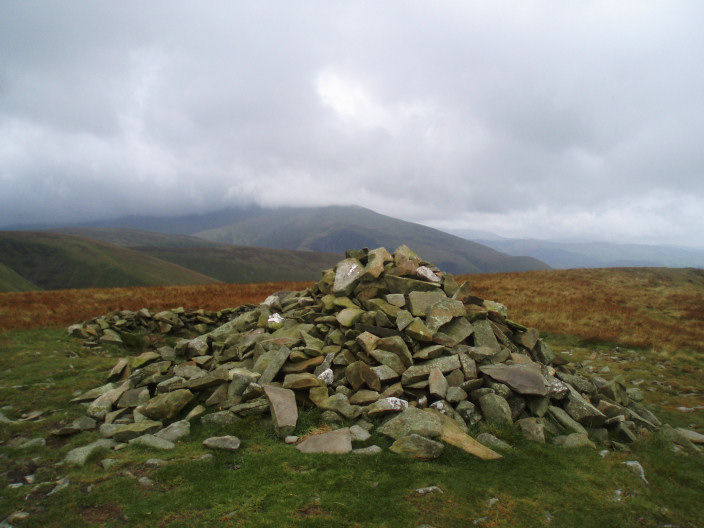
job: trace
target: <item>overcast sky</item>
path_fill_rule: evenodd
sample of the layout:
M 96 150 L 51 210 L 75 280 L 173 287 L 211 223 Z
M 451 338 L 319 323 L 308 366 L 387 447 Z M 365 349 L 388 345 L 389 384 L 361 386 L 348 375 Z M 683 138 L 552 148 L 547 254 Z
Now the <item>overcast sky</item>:
M 376 1 L 221 2 L 207 1 L 4 1 L 0 3 L 0 224 L 77 221 L 134 214 L 182 214 L 252 203 L 268 206 L 358 204 L 384 214 L 441 228 L 489 230 L 504 236 L 543 238 L 576 237 L 629 242 L 704 245 L 704 1 L 659 1 Z

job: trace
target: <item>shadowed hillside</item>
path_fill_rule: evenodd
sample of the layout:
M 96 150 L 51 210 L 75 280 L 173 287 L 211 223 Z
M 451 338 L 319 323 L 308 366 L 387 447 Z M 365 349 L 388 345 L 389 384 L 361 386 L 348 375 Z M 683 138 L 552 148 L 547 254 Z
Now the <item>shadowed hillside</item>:
M 103 288 L 131 286 L 204 284 L 219 282 L 214 279 L 177 265 L 136 251 L 81 237 L 43 232 L 0 232 L 0 262 L 23 279 L 13 287 L 11 283 L 7 289 L 22 288 L 21 284 L 29 282 L 44 290 L 76 288 L 99 287 Z

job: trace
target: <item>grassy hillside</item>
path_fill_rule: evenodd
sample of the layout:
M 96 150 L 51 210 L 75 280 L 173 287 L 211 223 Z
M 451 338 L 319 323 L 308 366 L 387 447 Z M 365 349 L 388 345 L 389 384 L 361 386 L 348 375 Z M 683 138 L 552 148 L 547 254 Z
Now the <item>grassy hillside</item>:
M 4 264 L 0 262 L 0 292 L 13 292 L 32 291 L 40 289 L 35 285 Z
M 211 246 L 219 245 L 203 239 L 184 235 L 164 233 L 126 228 L 104 228 L 70 227 L 48 230 L 51 232 L 79 236 L 92 239 L 119 246 L 134 248 L 138 247 L 171 248 L 185 248 Z
M 75 236 L 41 232 L 0 232 L 0 263 L 13 270 L 24 279 L 43 289 L 55 289 L 101 287 L 115 287 L 170 284 L 194 284 L 213 283 L 217 280 L 179 266 L 133 250 Z
M 240 245 L 299 250 L 339 253 L 351 248 L 385 246 L 391 251 L 402 244 L 406 244 L 417 253 L 441 268 L 452 273 L 469 273 L 519 271 L 549 268 L 544 263 L 529 257 L 512 257 L 487 247 L 431 228 L 382 215 L 361 207 L 332 206 L 316 208 L 287 208 L 272 210 L 265 214 L 260 214 L 225 227 L 194 233 L 199 237 L 216 242 Z
M 188 248 L 170 248 L 140 247 L 135 249 L 160 259 L 174 263 L 225 282 L 238 283 L 249 282 L 318 280 L 322 270 L 334 266 L 345 255 L 328 253 L 281 250 L 240 246 L 218 245 L 214 247 Z
M 178 265 L 225 282 L 241 283 L 250 282 L 315 280 L 319 278 L 321 270 L 331 267 L 342 258 L 342 254 L 324 253 L 309 251 L 294 251 L 221 244 L 194 237 L 123 228 L 63 228 L 51 231 L 77 235 L 129 248 Z

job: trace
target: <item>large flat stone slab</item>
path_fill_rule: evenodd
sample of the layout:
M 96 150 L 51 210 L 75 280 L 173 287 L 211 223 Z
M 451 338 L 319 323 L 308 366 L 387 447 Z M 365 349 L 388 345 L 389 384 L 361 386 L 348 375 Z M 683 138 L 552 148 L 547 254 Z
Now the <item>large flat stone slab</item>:
M 298 416 L 298 411 L 294 391 L 272 386 L 264 386 L 263 390 L 270 404 L 271 414 L 277 436 L 284 438 L 294 433 L 297 422 Z
M 508 385 L 511 389 L 520 394 L 527 395 L 544 396 L 548 394 L 548 390 L 543 377 L 538 366 L 534 366 L 530 364 L 515 364 L 511 365 L 490 365 L 478 367 L 480 371 L 498 382 Z
M 440 417 L 432 413 L 429 413 L 415 407 L 409 407 L 383 424 L 378 428 L 378 432 L 394 439 L 398 439 L 411 434 L 417 434 L 429 438 L 436 438 L 440 436 L 442 432 L 442 421 Z
M 299 443 L 295 448 L 301 452 L 308 453 L 346 454 L 352 452 L 352 438 L 349 428 L 342 428 L 337 430 L 310 436 Z

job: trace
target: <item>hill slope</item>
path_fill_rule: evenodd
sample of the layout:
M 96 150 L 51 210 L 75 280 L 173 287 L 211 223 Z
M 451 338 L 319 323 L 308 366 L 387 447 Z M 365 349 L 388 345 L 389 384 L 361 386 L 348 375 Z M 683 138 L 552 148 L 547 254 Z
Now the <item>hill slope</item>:
M 129 248 L 178 265 L 219 280 L 232 283 L 318 280 L 322 270 L 331 267 L 342 258 L 342 254 L 325 253 L 308 251 L 294 251 L 220 244 L 199 238 L 181 235 L 168 234 L 132 229 L 108 228 L 82 228 L 54 228 L 52 232 L 73 234 Z
M 534 270 L 550 268 L 545 263 L 530 257 L 513 257 L 479 244 L 421 225 L 392 218 L 361 207 L 351 206 L 332 206 L 315 208 L 283 208 L 259 213 L 249 218 L 242 219 L 228 226 L 199 232 L 193 235 L 215 242 L 241 245 L 284 249 L 339 253 L 351 248 L 386 246 L 390 251 L 405 243 L 416 252 L 442 269 L 451 273 L 472 273 Z
M 323 270 L 333 266 L 344 256 L 339 254 L 302 251 L 280 250 L 265 248 L 223 245 L 195 248 L 139 247 L 133 248 L 162 260 L 168 261 L 229 283 L 297 281 L 318 280 Z
M 40 288 L 20 275 L 14 270 L 0 262 L 0 292 L 20 292 L 40 290 Z
M 51 228 L 48 232 L 72 235 L 93 239 L 118 246 L 134 248 L 141 247 L 164 248 L 200 248 L 209 246 L 217 247 L 219 244 L 195 237 L 183 235 L 128 228 L 113 228 L 67 227 L 65 228 Z
M 216 283 L 217 280 L 182 267 L 130 249 L 76 236 L 42 232 L 0 232 L 0 262 L 24 280 L 34 284 L 40 289 L 66 289 L 70 288 L 142 286 L 157 285 L 178 285 Z M 22 285 L 19 281 L 2 286 L 8 292 Z

